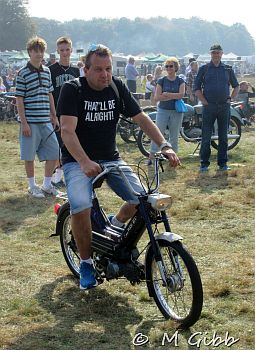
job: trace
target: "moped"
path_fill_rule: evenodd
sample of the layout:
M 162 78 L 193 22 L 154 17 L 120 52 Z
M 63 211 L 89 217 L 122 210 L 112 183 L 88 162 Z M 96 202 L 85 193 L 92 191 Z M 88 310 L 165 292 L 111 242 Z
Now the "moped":
M 125 175 L 125 168 L 108 163 L 100 174 L 93 180 L 93 206 L 91 210 L 92 234 L 92 255 L 99 282 L 106 280 L 125 278 L 133 285 L 142 283 L 146 283 L 149 295 L 153 298 L 159 309 L 166 319 L 171 319 L 177 322 L 179 328 L 187 328 L 193 325 L 200 317 L 203 301 L 203 290 L 200 275 L 194 259 L 182 243 L 183 238 L 171 230 L 169 218 L 166 211 L 172 204 L 171 196 L 159 192 L 159 174 L 165 160 L 161 154 L 156 154 L 155 159 L 152 179 L 142 168 L 143 159 L 136 166 L 139 179 L 146 182 L 143 193 L 134 192 Z M 139 201 L 134 215 L 123 229 L 112 225 L 107 214 L 101 205 L 96 193 L 110 172 L 118 172 L 128 186 L 130 191 L 136 195 Z M 74 276 L 79 277 L 80 256 L 71 229 L 71 219 L 69 202 L 64 195 L 65 204 L 55 204 L 55 213 L 57 214 L 56 231 L 55 235 L 59 236 L 63 254 L 67 264 Z

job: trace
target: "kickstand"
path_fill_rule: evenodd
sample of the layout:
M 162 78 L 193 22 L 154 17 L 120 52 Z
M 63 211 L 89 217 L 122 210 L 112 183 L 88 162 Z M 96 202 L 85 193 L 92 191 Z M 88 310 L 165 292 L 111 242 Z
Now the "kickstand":
M 192 154 L 194 156 L 196 152 L 199 148 L 201 144 L 201 142 L 200 140 L 197 144 L 197 145 Z

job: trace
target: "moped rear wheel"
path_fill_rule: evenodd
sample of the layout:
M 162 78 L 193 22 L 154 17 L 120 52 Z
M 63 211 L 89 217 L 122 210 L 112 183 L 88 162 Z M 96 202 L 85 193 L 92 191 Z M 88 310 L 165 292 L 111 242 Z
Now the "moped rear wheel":
M 71 271 L 75 276 L 75 277 L 79 278 L 79 272 L 80 258 L 76 244 L 74 238 L 72 234 L 71 225 L 71 217 L 70 212 L 69 203 L 65 203 L 66 207 L 63 211 L 62 210 L 59 217 L 58 218 L 58 230 L 60 233 L 60 242 L 63 255 L 68 266 Z
M 202 284 L 199 272 L 195 263 L 192 257 L 180 242 L 170 242 L 164 239 L 158 241 L 158 245 L 161 257 L 161 261 L 165 277 L 165 281 L 163 280 L 162 275 L 159 269 L 159 265 L 156 261 L 151 245 L 146 255 L 146 278 L 149 295 L 153 297 L 160 311 L 166 319 L 172 319 L 178 323 L 180 328 L 187 328 L 193 325 L 199 318 L 201 314 L 203 302 L 203 293 Z

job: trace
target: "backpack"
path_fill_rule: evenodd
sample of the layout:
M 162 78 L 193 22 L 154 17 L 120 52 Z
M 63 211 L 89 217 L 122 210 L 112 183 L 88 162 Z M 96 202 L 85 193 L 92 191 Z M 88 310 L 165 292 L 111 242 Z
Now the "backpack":
M 81 94 L 82 90 L 82 86 L 80 80 L 79 76 L 78 78 L 74 78 L 74 79 L 67 82 L 65 82 L 73 86 L 77 89 L 79 94 Z M 123 103 L 123 102 L 120 98 L 120 94 L 118 89 L 114 81 L 112 80 L 110 85 L 109 86 L 113 89 L 118 101 Z

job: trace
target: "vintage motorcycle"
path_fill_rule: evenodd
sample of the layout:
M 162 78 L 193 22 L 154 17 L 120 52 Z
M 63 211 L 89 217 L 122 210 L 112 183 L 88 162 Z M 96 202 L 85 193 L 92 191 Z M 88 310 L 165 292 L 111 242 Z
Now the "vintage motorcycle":
M 182 237 L 171 230 L 169 220 L 166 211 L 171 205 L 172 200 L 169 195 L 159 193 L 159 169 L 163 167 L 162 163 L 165 159 L 161 154 L 157 154 L 155 159 L 152 180 L 149 180 L 149 176 L 142 167 L 143 159 L 138 163 L 137 172 L 139 178 L 146 179 L 146 183 L 143 194 L 134 192 L 125 175 L 125 167 L 108 164 L 101 173 L 93 180 L 93 206 L 91 210 L 92 234 L 92 254 L 95 266 L 99 277 L 99 281 L 125 278 L 133 285 L 143 282 L 147 284 L 149 296 L 153 298 L 164 317 L 176 321 L 181 328 L 187 328 L 194 324 L 200 317 L 203 301 L 203 290 L 200 275 L 194 260 L 182 243 Z M 127 184 L 130 191 L 138 197 L 137 211 L 124 228 L 118 228 L 112 225 L 107 215 L 102 207 L 96 194 L 96 188 L 100 188 L 104 180 L 110 172 L 117 172 Z M 63 197 L 65 204 L 55 204 L 55 212 L 57 216 L 56 231 L 55 235 L 59 235 L 62 251 L 67 264 L 74 275 L 79 278 L 79 270 L 80 258 L 72 232 L 70 223 L 71 219 L 68 199 Z M 146 231 L 148 237 L 143 237 Z
M 137 136 L 140 129 L 138 125 L 136 123 L 132 122 L 132 118 L 126 118 L 121 115 L 117 126 L 117 130 L 121 137 L 124 142 L 128 143 L 133 144 L 137 143 Z M 132 93 L 132 94 L 135 98 L 137 101 L 139 105 L 140 103 L 140 99 L 144 99 L 144 94 L 140 93 Z M 146 107 L 142 109 L 146 112 L 147 110 L 151 112 L 151 107 Z
M 121 116 L 120 117 L 117 127 L 117 130 L 120 135 L 121 139 L 127 143 L 134 144 L 137 142 L 137 135 L 139 130 L 140 130 L 137 124 L 133 123 L 130 119 L 125 118 Z
M 0 96 L 0 120 L 5 121 L 12 121 L 17 120 L 17 116 L 16 97 L 11 93 L 1 93 Z
M 186 104 L 188 111 L 184 115 L 180 135 L 185 141 L 190 142 L 198 144 L 194 153 L 200 145 L 202 132 L 201 128 L 202 124 L 202 105 L 198 105 L 192 106 Z M 228 139 L 228 150 L 232 149 L 239 143 L 241 136 L 242 129 L 240 128 L 244 125 L 244 121 L 242 117 L 239 112 L 240 102 L 231 103 L 230 111 L 231 113 L 229 126 Z M 146 134 L 140 129 L 137 136 L 137 141 L 138 147 L 141 152 L 144 156 L 149 156 L 150 140 Z M 218 149 L 218 144 L 217 123 L 215 123 L 213 134 L 211 138 L 211 144 L 213 148 Z M 156 107 L 151 107 L 147 112 L 151 119 L 154 121 L 156 120 Z M 168 132 L 166 131 L 165 139 L 168 139 Z

